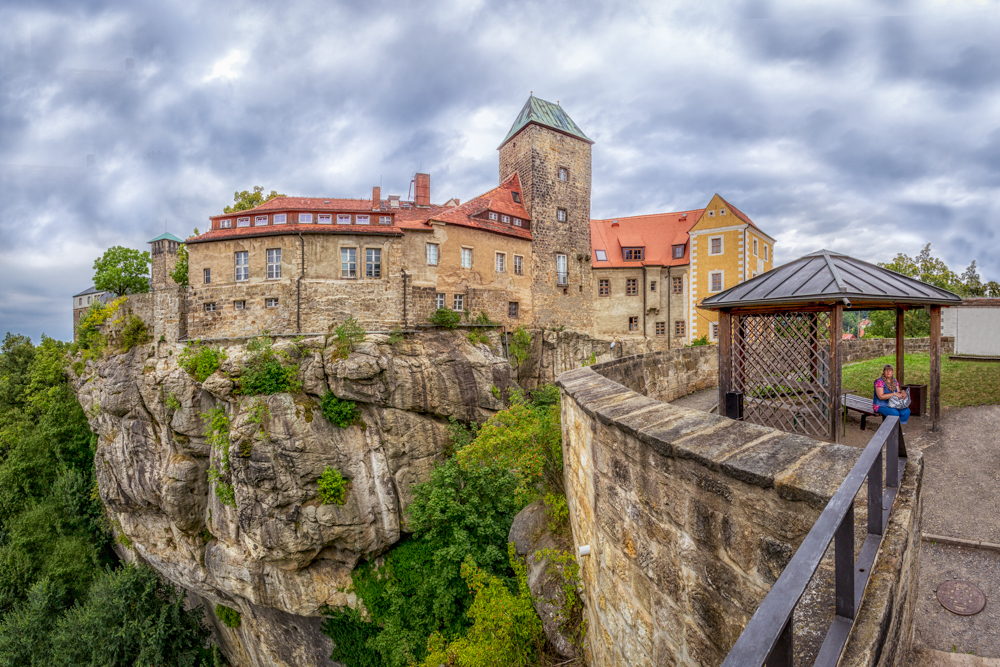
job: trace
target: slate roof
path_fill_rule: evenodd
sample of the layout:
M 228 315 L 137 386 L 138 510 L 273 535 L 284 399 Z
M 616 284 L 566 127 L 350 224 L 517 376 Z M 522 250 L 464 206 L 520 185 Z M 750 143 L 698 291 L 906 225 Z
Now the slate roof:
M 592 265 L 594 269 L 651 266 L 669 266 L 689 264 L 688 232 L 701 216 L 703 209 L 686 211 L 635 216 L 611 219 L 591 220 Z M 622 249 L 628 247 L 645 247 L 644 260 L 634 261 L 624 261 Z M 672 253 L 673 245 L 685 245 L 684 256 L 674 260 Z M 605 250 L 608 260 L 602 261 L 597 259 L 596 250 Z
M 833 303 L 847 298 L 853 308 L 883 308 L 895 305 L 960 305 L 963 301 L 960 297 L 948 291 L 848 256 L 828 250 L 820 250 L 788 263 L 703 300 L 698 307 L 709 310 L 722 310 L 734 308 L 777 306 L 799 306 L 821 303 Z
M 531 95 L 520 112 L 508 133 L 498 148 L 502 147 L 522 129 L 531 123 L 535 123 L 558 131 L 582 140 L 590 144 L 594 143 L 567 114 L 558 103 L 554 104 Z
M 73 298 L 90 295 L 96 293 L 103 293 L 92 286 L 87 289 L 77 294 L 73 295 Z

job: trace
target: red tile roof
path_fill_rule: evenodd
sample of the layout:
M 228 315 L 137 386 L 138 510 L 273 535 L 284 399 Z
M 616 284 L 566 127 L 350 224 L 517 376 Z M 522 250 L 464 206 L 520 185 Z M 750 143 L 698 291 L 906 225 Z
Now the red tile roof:
M 210 216 L 212 220 L 231 217 L 244 217 L 263 212 L 271 213 L 285 211 L 321 211 L 363 213 L 372 213 L 372 199 L 344 199 L 316 197 L 277 197 L 261 204 L 253 209 Z M 383 214 L 392 212 L 387 210 Z
M 491 212 L 516 218 L 529 222 L 530 218 L 522 203 L 514 201 L 513 194 L 517 193 L 519 199 L 523 200 L 519 178 L 516 172 L 497 187 L 458 206 L 446 208 L 434 215 L 433 219 L 456 225 L 477 228 L 506 235 L 531 240 L 530 230 L 512 224 L 476 217 Z
M 596 251 L 593 254 L 593 268 L 605 268 L 684 265 L 689 263 L 688 232 L 701 215 L 704 209 L 636 216 L 602 220 L 591 220 L 591 238 L 592 250 L 605 250 L 608 261 L 597 261 Z M 645 259 L 637 261 L 624 261 L 622 249 L 630 247 L 645 247 Z M 683 258 L 673 259 L 672 246 L 685 245 Z
M 307 224 L 284 224 L 255 227 L 248 227 L 212 230 L 193 238 L 188 239 L 185 243 L 190 244 L 226 239 L 285 235 L 302 233 L 303 234 L 355 234 L 389 236 L 398 236 L 403 234 L 403 230 L 395 225 L 329 225 Z

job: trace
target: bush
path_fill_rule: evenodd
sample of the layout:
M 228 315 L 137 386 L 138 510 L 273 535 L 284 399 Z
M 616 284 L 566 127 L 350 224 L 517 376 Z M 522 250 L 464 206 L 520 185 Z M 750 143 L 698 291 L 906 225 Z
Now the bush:
M 707 335 L 692 340 L 690 344 L 685 347 L 706 346 L 710 344 L 708 340 Z
M 518 367 L 526 360 L 529 353 L 531 340 L 530 334 L 523 326 L 519 326 L 512 332 L 511 341 L 509 347 L 509 355 L 515 362 Z
M 252 339 L 247 346 L 247 350 L 250 354 L 246 366 L 243 370 L 239 382 L 238 393 L 245 395 L 268 395 L 282 392 L 295 391 L 301 387 L 297 379 L 298 367 L 294 365 L 283 367 L 282 360 L 288 361 L 287 356 L 273 351 L 273 341 L 268 335 Z
M 324 416 L 330 423 L 340 428 L 347 428 L 353 425 L 359 425 L 363 424 L 359 410 L 355 402 L 348 400 L 339 398 L 329 391 L 321 398 L 321 409 Z
M 185 347 L 179 356 L 178 363 L 185 371 L 199 382 L 203 382 L 219 368 L 223 360 L 227 358 L 226 352 L 222 348 L 206 346 L 197 341 Z
M 551 493 L 547 493 L 543 499 L 548 519 L 548 529 L 550 533 L 559 534 L 567 532 L 569 515 L 567 501 L 565 496 Z
M 450 329 L 454 329 L 460 324 L 462 317 L 462 312 L 452 310 L 445 308 L 439 308 L 429 317 L 429 321 L 436 326 L 442 327 Z
M 230 471 L 230 454 L 229 419 L 223 406 L 220 405 L 202 414 L 202 418 L 206 422 L 205 439 L 212 449 L 219 449 L 219 460 L 222 469 L 221 471 L 213 464 L 207 470 L 209 484 L 215 484 L 215 492 L 220 501 L 225 505 L 236 507 L 235 495 L 232 485 L 224 480 Z
M 215 615 L 226 627 L 233 628 L 238 628 L 241 624 L 241 616 L 238 611 L 229 607 L 219 604 L 215 605 Z
M 146 323 L 139 317 L 131 313 L 127 322 L 122 331 L 120 339 L 122 352 L 127 352 L 137 346 L 145 344 L 151 341 L 152 337 L 149 333 Z
M 351 317 L 336 328 L 334 333 L 335 344 L 338 357 L 346 357 L 354 348 L 355 344 L 359 343 L 364 341 L 366 334 L 365 330 L 357 321 L 354 317 Z
M 343 505 L 346 501 L 346 497 L 348 482 L 339 471 L 334 468 L 327 466 L 321 475 L 318 480 L 319 496 L 324 504 L 332 504 Z

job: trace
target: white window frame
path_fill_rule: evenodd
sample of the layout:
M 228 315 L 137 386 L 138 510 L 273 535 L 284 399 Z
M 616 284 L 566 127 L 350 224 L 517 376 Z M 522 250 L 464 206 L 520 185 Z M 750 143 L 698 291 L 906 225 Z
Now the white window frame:
M 254 222 L 254 226 L 268 226 L 268 218 L 267 214 L 262 216 L 256 216 Z
M 628 331 L 637 331 L 640 329 L 639 320 L 639 316 L 628 316 Z M 633 319 L 634 321 L 634 327 L 633 324 Z
M 497 252 L 495 261 L 497 273 L 506 273 L 506 253 L 502 252 Z
M 234 306 L 234 310 L 245 310 L 246 308 L 246 304 L 245 300 L 236 300 L 233 302 Z
M 557 285 L 568 285 L 568 266 L 567 255 L 559 253 L 556 254 L 557 274 Z
M 355 219 L 355 224 L 362 225 L 370 225 L 370 215 L 357 215 Z
M 217 310 L 216 302 L 209 302 L 204 304 L 204 312 L 216 312 Z
M 298 215 L 298 224 L 313 224 L 313 214 L 311 213 L 300 212 Z
M 391 216 L 380 216 L 379 219 L 379 224 L 382 225 L 391 225 L 392 223 Z
M 382 277 L 382 248 L 365 248 L 365 278 L 378 279 Z M 369 258 L 369 253 L 373 253 L 371 261 Z M 371 266 L 371 272 L 369 269 Z
M 440 259 L 440 246 L 436 243 L 427 243 L 427 252 L 426 250 L 427 258 L 427 264 L 430 266 L 435 266 L 439 265 Z
M 266 256 L 266 276 L 268 280 L 275 280 L 281 278 L 281 248 L 271 248 L 265 250 Z
M 203 284 L 211 284 L 211 268 L 203 268 Z M 90 297 L 88 297 L 88 303 L 90 303 Z
M 514 275 L 523 275 L 524 271 L 523 272 L 524 259 L 522 255 L 514 254 Z
M 753 254 L 756 258 L 758 255 L 758 239 L 754 238 L 752 240 L 753 250 Z
M 724 270 L 717 270 L 715 271 L 710 271 L 708 277 L 708 289 L 709 293 L 718 293 L 725 290 L 725 285 Z M 713 289 L 713 277 L 719 275 L 720 289 L 717 290 Z
M 473 248 L 469 247 L 461 247 L 461 267 L 467 269 L 471 269 L 473 265 L 474 257 Z
M 244 217 L 237 218 L 237 228 L 241 228 L 250 227 L 250 223 L 251 219 L 248 215 Z
M 726 215 L 727 213 L 725 208 L 720 208 L 719 211 L 719 215 L 722 216 Z
M 556 216 L 557 222 L 566 222 L 568 218 L 568 213 L 566 209 L 562 208 L 557 208 Z
M 464 312 L 464 294 L 453 294 L 453 306 L 452 310 L 456 312 Z
M 265 299 L 265 308 L 277 308 L 279 304 L 279 299 L 276 297 L 270 297 Z
M 227 229 L 231 228 L 232 220 L 230 219 L 225 219 L 220 221 L 220 229 Z
M 351 224 L 351 214 L 337 214 L 337 225 L 347 225 Z
M 272 224 L 277 225 L 282 224 L 286 224 L 287 220 L 287 214 L 285 213 L 273 214 Z
M 719 322 L 709 322 L 709 340 L 718 341 Z
M 713 210 L 709 210 L 707 213 L 708 217 L 715 217 L 715 211 Z
M 607 254 L 605 250 L 601 249 L 595 250 L 596 261 L 607 261 Z
M 333 219 L 332 214 L 317 214 L 317 223 L 321 225 L 333 225 Z
M 522 220 L 519 218 L 514 217 L 516 218 L 513 219 L 513 224 L 516 226 L 522 226 Z
M 248 251 L 236 251 L 234 254 L 235 276 L 235 282 L 245 282 L 249 280 L 249 255 Z M 240 262 L 242 255 L 243 263 Z
M 509 224 L 510 222 L 510 216 L 506 215 L 502 215 L 501 218 L 501 222 L 504 223 Z
M 488 213 L 488 216 L 489 220 L 494 221 L 498 220 L 498 214 L 492 211 Z
M 357 279 L 357 247 L 340 247 L 341 279 Z
M 723 255 L 725 252 L 724 235 L 717 235 L 708 237 L 708 254 L 711 256 L 716 256 Z M 717 252 L 713 252 L 712 248 L 714 240 L 719 240 L 719 246 L 720 250 Z
M 446 297 L 445 293 L 435 293 L 435 303 L 436 309 L 441 309 L 445 307 L 445 301 Z
M 765 242 L 763 245 L 763 257 L 764 261 L 769 261 L 768 252 L 768 246 Z
M 558 167 L 557 177 L 559 181 L 568 182 L 568 168 L 562 167 Z

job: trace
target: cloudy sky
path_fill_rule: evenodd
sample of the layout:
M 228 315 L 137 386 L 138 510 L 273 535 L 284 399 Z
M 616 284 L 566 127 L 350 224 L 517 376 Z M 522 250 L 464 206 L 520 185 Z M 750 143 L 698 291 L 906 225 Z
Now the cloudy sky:
M 0 331 L 71 338 L 71 295 L 90 286 L 93 260 L 112 244 L 148 249 L 145 242 L 166 229 L 183 238 L 232 201 L 232 193 L 258 184 L 290 195 L 363 197 L 380 182 L 384 193 L 406 194 L 415 171 L 431 173 L 432 200 L 467 199 L 497 184 L 497 147 L 530 93 L 558 101 L 594 141 L 592 214 L 599 218 L 701 207 L 718 191 L 777 239 L 778 263 L 825 246 L 874 262 L 917 252 L 926 243 L 958 272 L 975 259 L 984 279 L 999 279 L 1000 97 L 1000 9 L 995 2 L 657 2 L 394 2 L 153 2 L 7 1 L 0 5 L 0 239 Z

